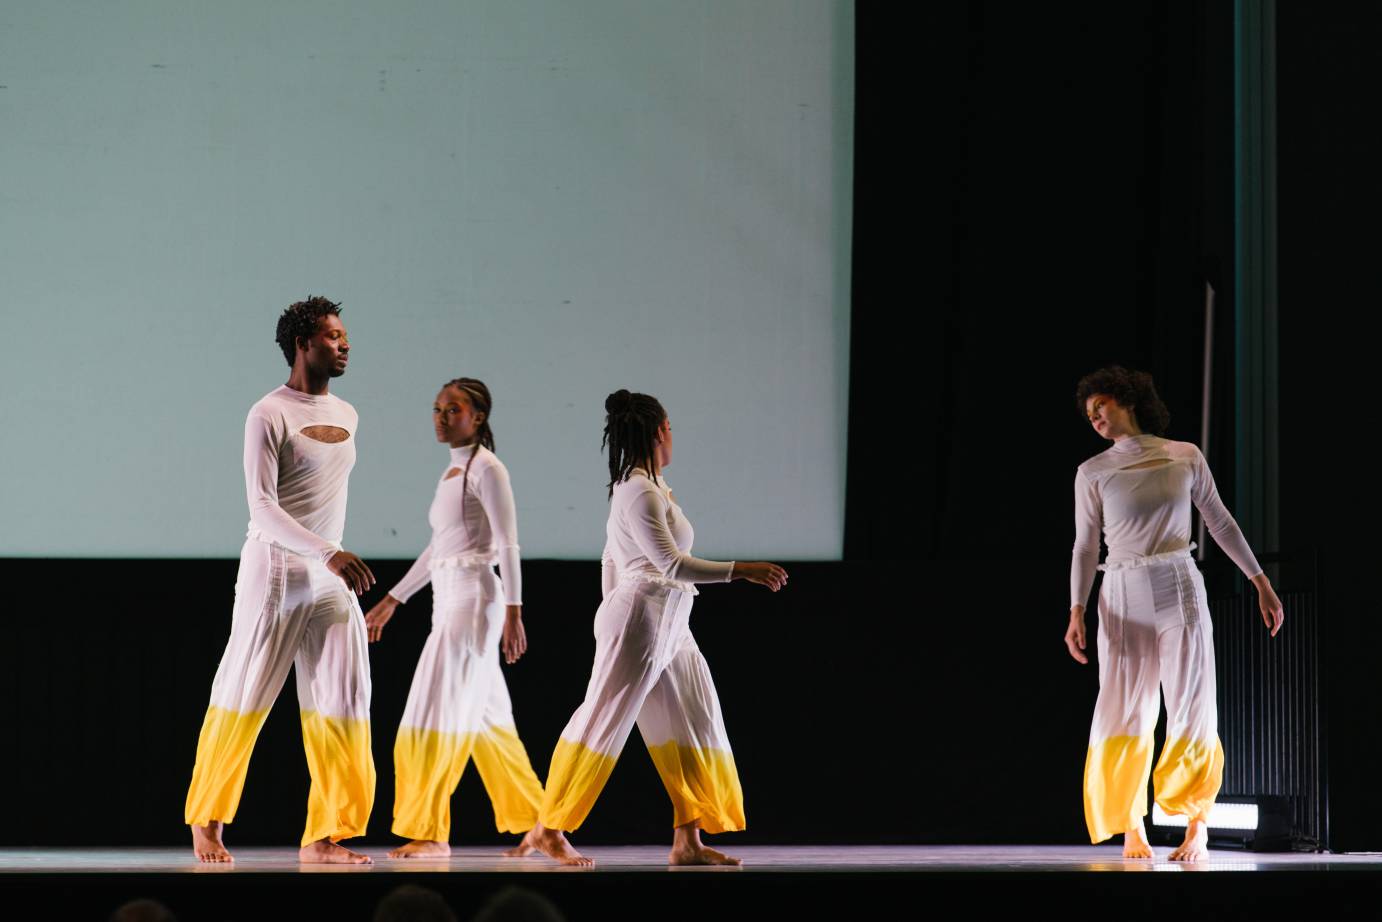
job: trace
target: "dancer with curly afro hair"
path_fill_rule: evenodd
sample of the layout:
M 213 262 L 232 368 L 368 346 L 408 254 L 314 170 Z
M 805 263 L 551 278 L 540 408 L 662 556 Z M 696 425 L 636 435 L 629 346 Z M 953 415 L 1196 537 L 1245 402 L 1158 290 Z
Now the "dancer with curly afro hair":
M 1076 387 L 1076 404 L 1089 423 L 1112 446 L 1077 467 L 1074 482 L 1076 536 L 1072 552 L 1070 618 L 1064 642 L 1075 661 L 1087 663 L 1084 613 L 1096 569 L 1105 572 L 1098 599 L 1098 651 L 1100 688 L 1092 723 L 1084 779 L 1085 814 L 1091 839 L 1095 844 L 1122 832 L 1124 858 L 1154 858 L 1144 827 L 1147 779 L 1152 767 L 1153 734 L 1160 706 L 1158 685 L 1164 694 L 1168 716 L 1166 738 L 1153 777 L 1156 802 L 1169 814 L 1189 817 L 1185 841 L 1168 856 L 1174 861 L 1195 861 L 1207 856 L 1207 818 L 1220 786 L 1224 757 L 1218 736 L 1212 627 L 1203 578 L 1191 554 L 1191 505 L 1200 511 L 1210 535 L 1256 587 L 1262 616 L 1273 637 L 1284 622 L 1282 605 L 1234 519 L 1220 499 L 1205 458 L 1193 443 L 1168 440 L 1169 414 L 1148 374 L 1110 365 L 1085 376 Z M 1098 564 L 1101 535 L 1109 550 L 1104 563 Z

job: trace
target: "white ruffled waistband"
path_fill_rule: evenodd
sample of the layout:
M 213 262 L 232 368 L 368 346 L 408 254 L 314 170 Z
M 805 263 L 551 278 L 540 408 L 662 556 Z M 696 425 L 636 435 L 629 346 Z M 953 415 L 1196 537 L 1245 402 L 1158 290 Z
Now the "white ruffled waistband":
M 246 538 L 274 547 L 295 555 L 305 560 L 320 562 L 324 565 L 325 561 L 320 561 L 312 555 L 306 555 L 285 546 L 271 538 L 254 525 L 249 525 L 246 534 Z M 342 549 L 339 544 L 333 544 L 334 551 L 338 551 Z
M 487 569 L 497 564 L 497 557 L 493 554 L 466 554 L 454 555 L 433 559 L 430 563 L 430 570 L 434 571 L 443 569 L 482 568 Z
M 694 584 L 690 583 L 672 580 L 657 574 L 648 573 L 644 571 L 625 571 L 619 575 L 620 582 L 645 582 L 668 587 L 692 595 L 699 594 Z
M 1185 548 L 1139 557 L 1132 560 L 1109 562 L 1098 565 L 1097 569 L 1104 572 L 1134 569 L 1178 559 L 1191 559 L 1191 552 L 1197 547 L 1196 543 L 1192 542 Z

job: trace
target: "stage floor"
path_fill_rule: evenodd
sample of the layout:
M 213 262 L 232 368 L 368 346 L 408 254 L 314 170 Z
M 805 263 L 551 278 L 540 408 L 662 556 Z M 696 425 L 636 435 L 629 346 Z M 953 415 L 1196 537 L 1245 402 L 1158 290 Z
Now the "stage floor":
M 448 859 L 389 860 L 385 848 L 357 848 L 375 859 L 372 865 L 300 865 L 296 849 L 253 847 L 236 848 L 233 865 L 204 865 L 194 860 L 189 848 L 73 849 L 0 849 L 0 874 L 321 874 L 414 874 L 655 873 L 722 873 L 1037 872 L 1244 872 L 1355 871 L 1382 872 L 1382 854 L 1259 853 L 1213 850 L 1208 860 L 1191 864 L 1165 861 L 1169 848 L 1162 848 L 1156 861 L 1124 861 L 1119 847 L 1023 846 L 755 846 L 727 847 L 727 851 L 745 860 L 743 867 L 669 868 L 666 846 L 585 847 L 582 852 L 596 861 L 595 868 L 566 868 L 544 857 L 505 859 L 489 848 L 457 847 Z
M 1026 917 L 1044 909 L 1106 915 L 1115 908 L 1119 919 L 1293 919 L 1327 913 L 1375 915 L 1382 898 L 1382 854 L 1253 853 L 1215 850 L 1205 862 L 1123 861 L 1118 847 L 994 846 L 735 846 L 724 845 L 746 862 L 740 868 L 668 868 L 665 846 L 584 847 L 597 863 L 593 869 L 563 867 L 545 858 L 504 859 L 492 848 L 460 847 L 446 860 L 394 861 L 379 846 L 360 849 L 376 859 L 370 866 L 300 865 L 294 848 L 238 848 L 234 865 L 204 865 L 195 861 L 188 848 L 0 849 L 0 885 L 13 904 L 48 908 L 57 917 L 107 918 L 115 907 L 133 898 L 152 897 L 169 905 L 179 922 L 273 919 L 309 906 L 314 914 L 340 920 L 369 919 L 380 900 L 404 882 L 435 889 L 460 919 L 470 919 L 496 893 L 515 886 L 544 894 L 570 919 L 648 919 L 647 907 L 656 905 L 658 922 L 693 921 L 747 907 L 771 907 L 776 918 L 837 920 L 871 912 L 905 909 L 910 917 L 962 909 L 969 916 Z

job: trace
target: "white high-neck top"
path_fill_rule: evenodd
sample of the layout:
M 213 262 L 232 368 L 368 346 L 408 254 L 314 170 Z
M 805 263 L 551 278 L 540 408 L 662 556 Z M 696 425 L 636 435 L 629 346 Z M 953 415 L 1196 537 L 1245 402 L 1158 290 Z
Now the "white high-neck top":
M 1076 537 L 1072 551 L 1071 606 L 1087 603 L 1098 560 L 1101 529 L 1108 550 L 1107 563 L 1130 562 L 1149 556 L 1190 547 L 1191 504 L 1200 511 L 1209 534 L 1247 577 L 1252 578 L 1263 572 L 1237 524 L 1220 499 L 1205 458 L 1195 444 L 1168 440 L 1149 433 L 1124 438 L 1079 466 L 1074 479 Z
M 672 496 L 670 488 L 662 478 L 651 476 L 636 467 L 625 480 L 614 485 L 606 531 L 607 541 L 602 557 L 602 584 L 606 597 L 623 576 L 640 574 L 686 583 L 730 581 L 735 562 L 717 562 L 691 556 L 689 552 L 694 540 L 694 529 Z
M 346 509 L 348 477 L 356 459 L 355 439 L 359 416 L 349 403 L 333 395 L 310 395 L 284 385 L 272 391 L 252 406 L 246 419 L 243 460 L 250 517 L 248 536 L 324 562 L 341 549 Z M 337 443 L 324 442 L 302 434 L 303 429 L 314 426 L 329 426 L 345 430 L 349 437 Z
M 516 509 L 508 471 L 493 452 L 474 444 L 450 449 L 449 462 L 437 486 L 428 517 L 432 530 L 432 541 L 389 594 L 403 603 L 430 581 L 432 565 L 459 558 L 480 558 L 487 563 L 497 558 L 506 604 L 521 605 L 521 579 L 519 546 L 517 542 Z M 462 472 L 449 478 L 445 475 L 453 470 Z M 469 475 L 464 473 L 469 463 Z

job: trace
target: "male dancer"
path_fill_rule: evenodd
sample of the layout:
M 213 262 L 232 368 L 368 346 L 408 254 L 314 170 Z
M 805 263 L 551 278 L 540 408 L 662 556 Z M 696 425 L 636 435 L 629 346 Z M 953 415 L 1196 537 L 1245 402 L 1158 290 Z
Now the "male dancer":
M 328 393 L 328 379 L 344 374 L 350 349 L 337 304 L 321 296 L 289 305 L 278 320 L 276 338 L 291 369 L 289 381 L 251 407 L 245 429 L 244 466 L 251 519 L 239 566 L 230 638 L 213 683 L 210 704 L 201 730 L 185 814 L 199 861 L 233 861 L 222 840 L 223 826 L 234 818 L 255 740 L 291 666 L 295 665 L 303 735 L 311 779 L 306 827 L 301 842 L 300 861 L 366 864 L 372 860 L 335 843 L 364 833 L 376 785 L 368 723 L 370 687 L 366 634 L 358 599 L 376 581 L 361 558 L 341 549 L 349 473 L 355 461 L 356 412 L 348 403 Z

